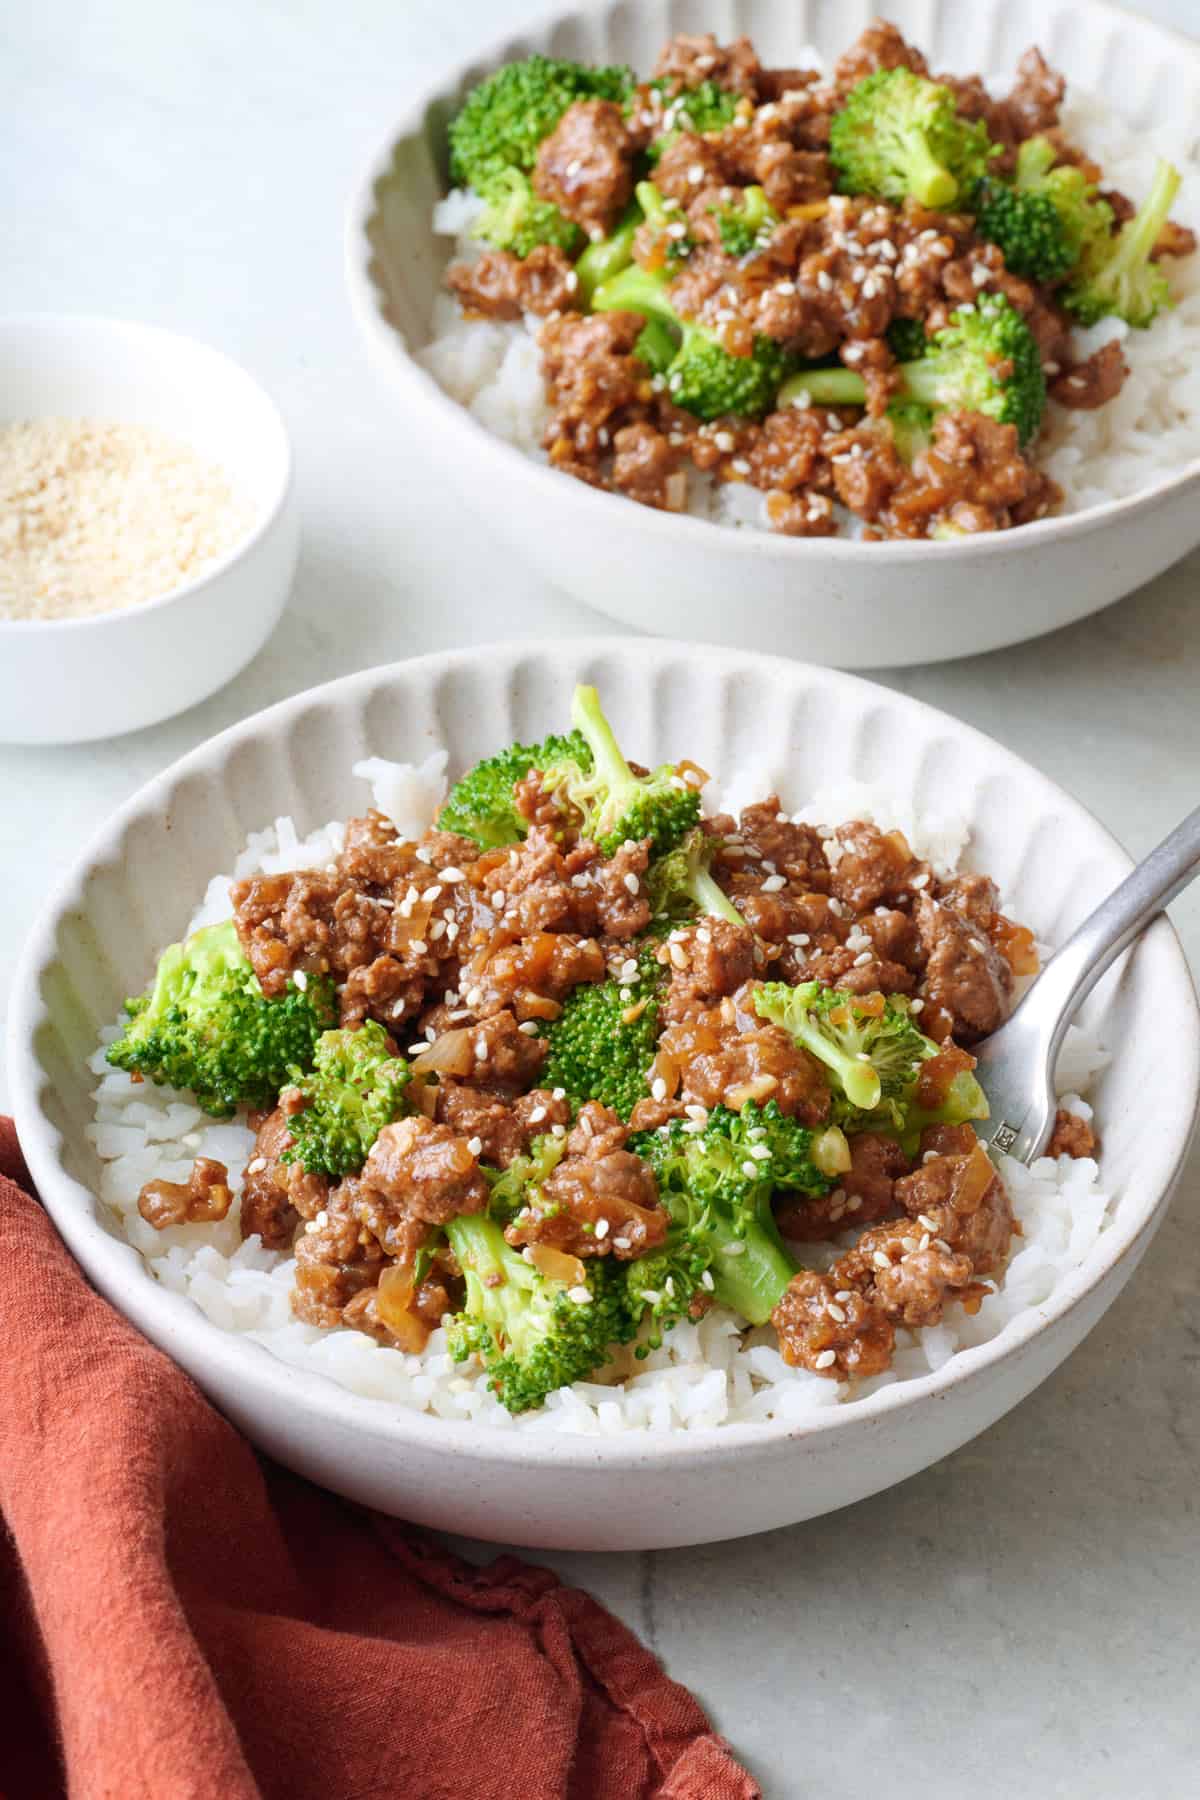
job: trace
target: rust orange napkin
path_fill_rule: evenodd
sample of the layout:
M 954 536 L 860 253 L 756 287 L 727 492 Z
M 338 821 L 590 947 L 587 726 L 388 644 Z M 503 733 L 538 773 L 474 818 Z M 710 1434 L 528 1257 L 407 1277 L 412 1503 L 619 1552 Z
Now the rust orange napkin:
M 259 1458 L 182 1373 L 91 1290 L 33 1198 L 10 1123 L 0 1119 L 0 1505 L 7 1530 L 0 1556 L 0 1675 L 7 1700 L 0 1740 L 0 1792 L 6 1800 L 47 1800 L 63 1792 L 94 1800 L 384 1800 L 758 1800 L 759 1786 L 737 1765 L 698 1705 L 624 1626 L 586 1594 L 510 1556 L 476 1569 L 419 1531 L 342 1502 Z

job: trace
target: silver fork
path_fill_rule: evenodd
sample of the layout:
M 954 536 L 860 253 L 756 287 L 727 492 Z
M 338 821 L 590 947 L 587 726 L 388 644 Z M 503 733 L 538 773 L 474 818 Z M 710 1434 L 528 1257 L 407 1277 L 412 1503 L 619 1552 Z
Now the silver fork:
M 1056 1109 L 1053 1079 L 1060 1048 L 1073 1015 L 1117 957 L 1200 872 L 1200 810 L 1199 806 L 1100 904 L 1053 956 L 1006 1023 L 979 1047 L 977 1073 L 989 1101 L 991 1118 L 978 1129 L 987 1148 L 1029 1163 L 1042 1154 L 1053 1127 Z

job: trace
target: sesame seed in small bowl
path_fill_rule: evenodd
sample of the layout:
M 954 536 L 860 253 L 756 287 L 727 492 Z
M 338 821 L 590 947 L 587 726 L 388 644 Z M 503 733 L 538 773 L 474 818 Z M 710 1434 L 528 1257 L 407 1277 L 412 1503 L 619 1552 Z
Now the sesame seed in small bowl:
M 278 621 L 291 587 L 298 547 L 298 522 L 287 434 L 274 403 L 243 368 L 208 346 L 156 327 L 95 317 L 29 315 L 0 320 L 0 742 L 70 743 L 114 736 L 178 714 L 224 685 L 256 654 Z

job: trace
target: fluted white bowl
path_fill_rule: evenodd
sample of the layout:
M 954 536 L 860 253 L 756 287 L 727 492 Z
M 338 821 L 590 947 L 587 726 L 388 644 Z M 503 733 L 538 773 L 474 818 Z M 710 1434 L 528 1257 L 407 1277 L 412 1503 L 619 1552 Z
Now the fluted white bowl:
M 803 1425 L 738 1425 L 665 1436 L 638 1433 L 603 1439 L 527 1434 L 450 1422 L 358 1397 L 214 1326 L 186 1299 L 161 1287 L 94 1197 L 100 1168 L 86 1134 L 95 1079 L 86 1067 L 101 1028 L 146 981 L 156 949 L 179 935 L 213 872 L 231 867 L 245 832 L 290 813 L 303 833 L 362 805 L 350 765 L 367 754 L 414 761 L 442 743 L 458 768 L 512 739 L 534 740 L 559 727 L 575 680 L 598 683 L 623 741 L 649 763 L 686 753 L 712 771 L 752 767 L 793 801 L 841 777 L 885 783 L 900 802 L 971 818 L 972 861 L 995 875 L 1017 914 L 1051 942 L 1061 938 L 1129 868 L 1127 856 L 1080 805 L 1001 746 L 925 705 L 852 677 L 781 659 L 662 641 L 616 639 L 470 649 L 365 672 L 298 696 L 224 733 L 158 776 L 105 825 L 49 902 L 20 964 L 10 1017 L 9 1057 L 19 1137 L 48 1212 L 98 1289 L 187 1370 L 256 1444 L 314 1480 L 388 1512 L 471 1535 L 523 1544 L 593 1549 L 668 1546 L 741 1535 L 827 1512 L 907 1477 L 978 1433 L 1028 1393 L 1080 1342 L 1127 1282 L 1163 1216 L 1190 1138 L 1200 1083 L 1200 1020 L 1179 941 L 1160 919 L 1088 1007 L 1116 1054 L 1097 1091 L 1106 1184 L 1119 1196 L 1111 1226 L 1044 1304 L 1013 1319 L 998 1338 L 958 1354 L 938 1372 L 827 1410 Z M 1155 1089 L 1154 1129 L 1146 1129 L 1145 1093 Z
M 878 0 L 608 0 L 553 11 L 543 25 L 466 57 L 405 110 L 364 172 L 348 209 L 345 256 L 351 306 L 373 364 L 399 401 L 399 417 L 472 514 L 482 515 L 539 573 L 610 616 L 647 631 L 782 652 L 845 668 L 900 666 L 980 652 L 1036 636 L 1094 612 L 1149 580 L 1200 542 L 1200 460 L 1192 459 L 1165 481 L 1087 511 L 950 544 L 783 538 L 656 511 L 596 490 L 532 460 L 487 430 L 443 391 L 413 356 L 430 341 L 432 311 L 450 249 L 431 232 L 431 208 L 446 186 L 445 127 L 464 91 L 499 63 L 533 51 L 650 70 L 664 41 L 676 32 L 713 30 L 723 42 L 745 31 L 768 64 L 794 65 L 806 44 L 835 59 L 876 12 Z M 1147 135 L 1193 124 L 1200 111 L 1200 45 L 1099 0 L 892 0 L 887 15 L 942 68 L 989 71 L 1011 68 L 1024 48 L 1036 42 L 1075 85 L 1111 99 L 1116 112 Z

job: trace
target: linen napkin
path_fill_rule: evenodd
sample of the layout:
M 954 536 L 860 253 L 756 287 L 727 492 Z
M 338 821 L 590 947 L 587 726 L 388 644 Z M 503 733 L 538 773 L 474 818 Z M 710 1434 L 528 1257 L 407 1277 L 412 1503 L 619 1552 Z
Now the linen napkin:
M 0 1119 L 0 1505 L 7 1531 L 0 1553 L 0 1674 L 7 1700 L 0 1742 L 0 1792 L 6 1800 L 49 1800 L 63 1792 L 90 1800 L 520 1800 L 757 1800 L 760 1793 L 693 1699 L 621 1623 L 585 1593 L 509 1555 L 479 1569 L 451 1554 L 428 1534 L 346 1503 L 259 1458 L 181 1372 L 90 1289 L 30 1191 L 11 1123 Z

